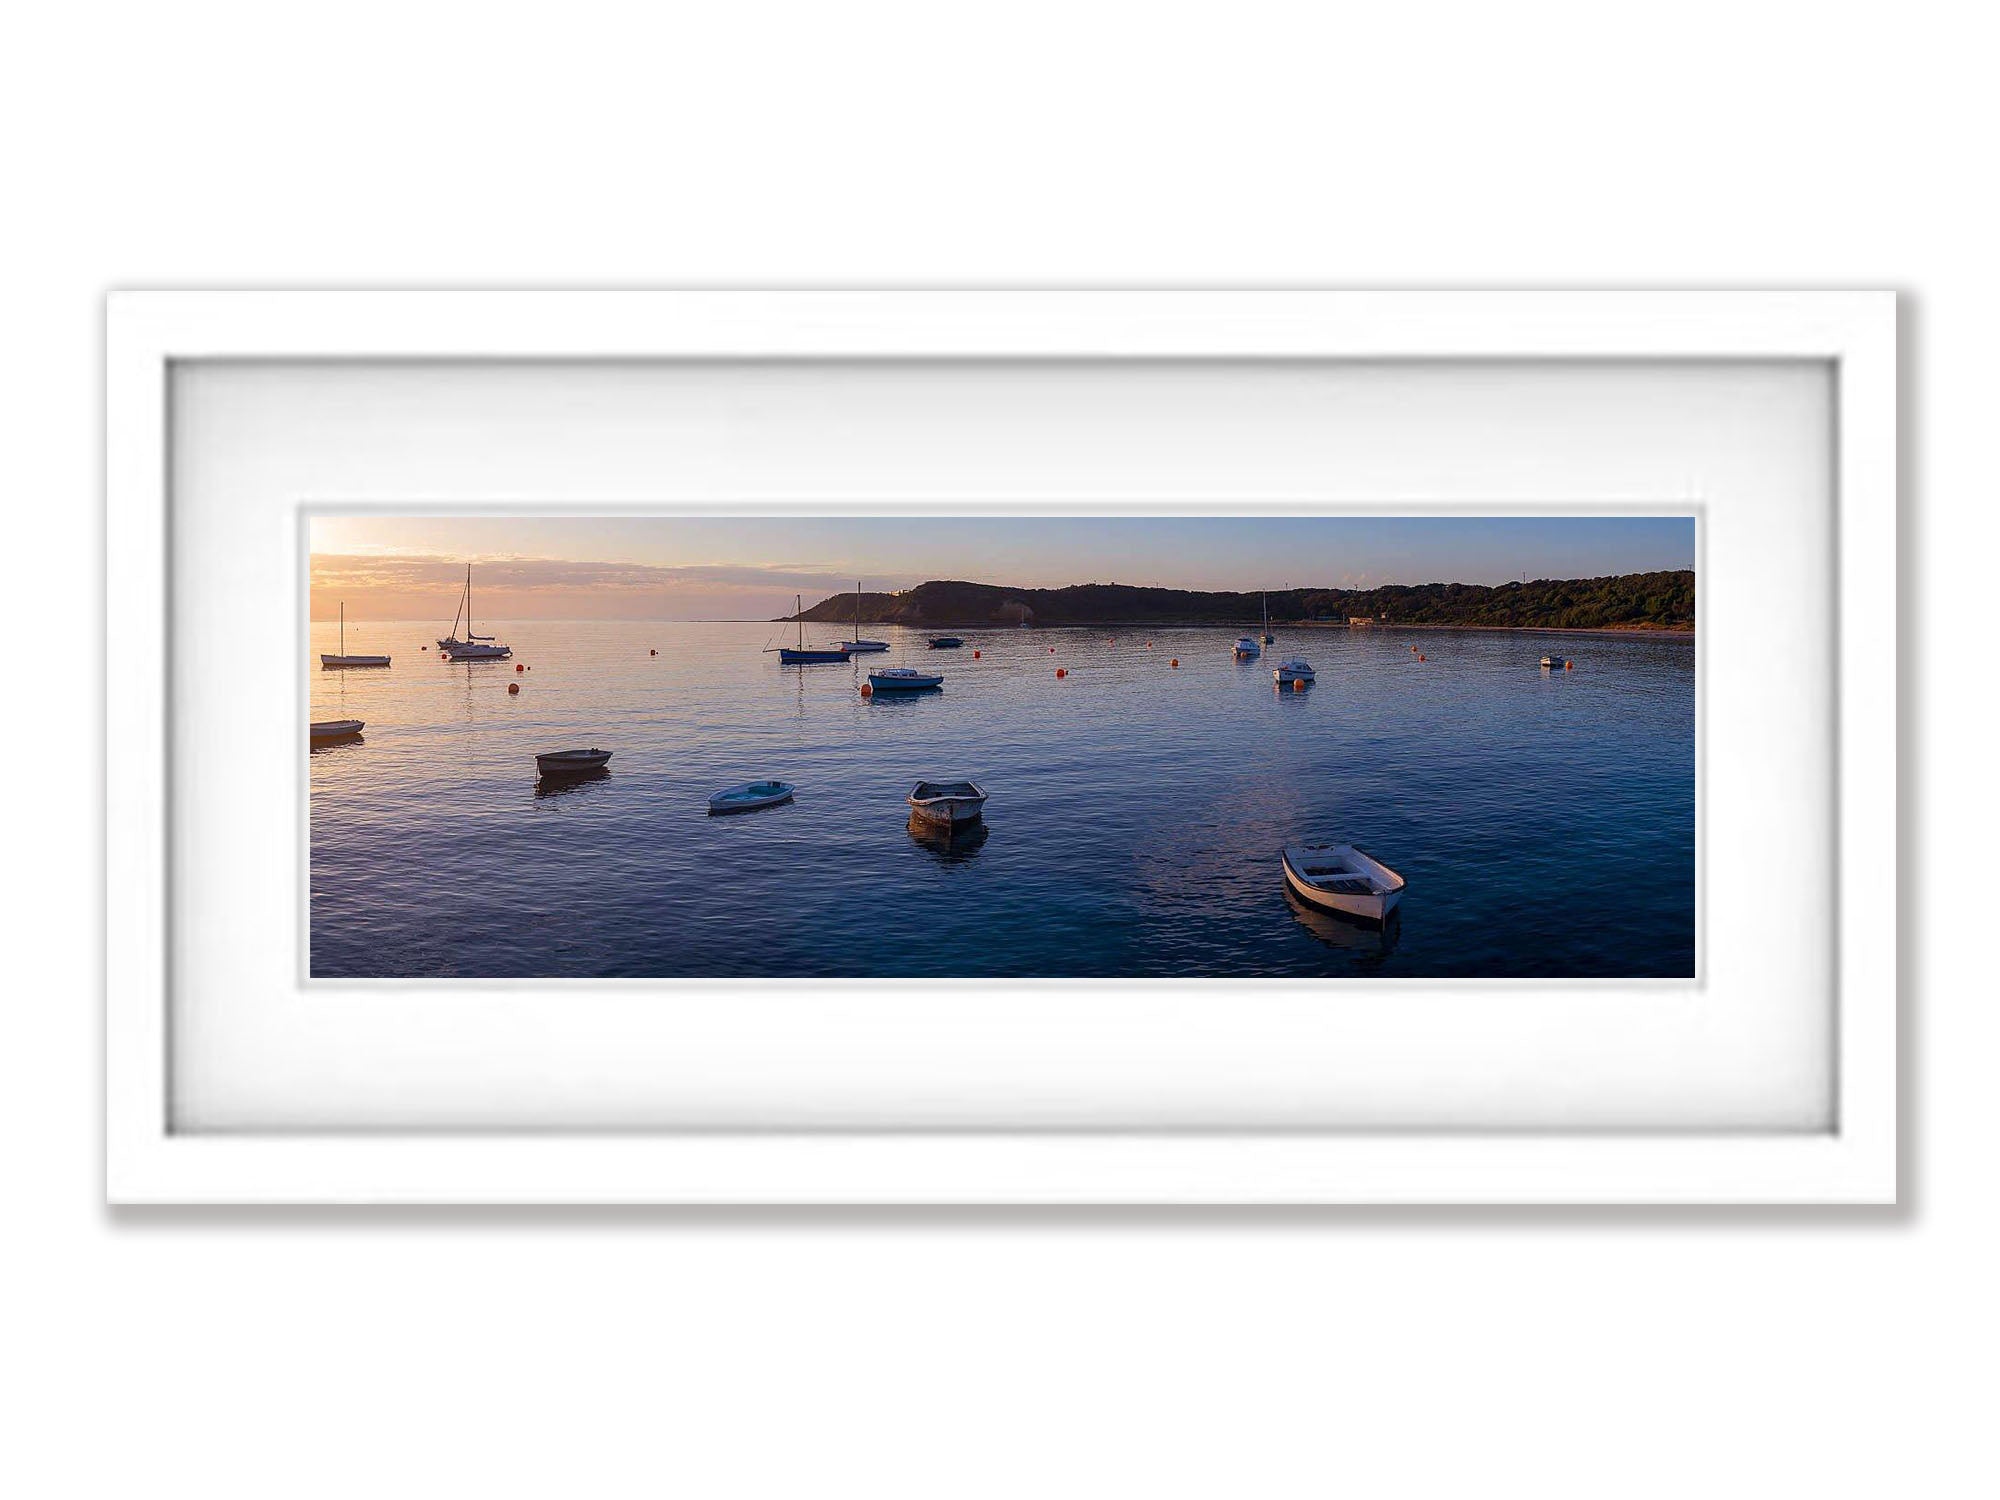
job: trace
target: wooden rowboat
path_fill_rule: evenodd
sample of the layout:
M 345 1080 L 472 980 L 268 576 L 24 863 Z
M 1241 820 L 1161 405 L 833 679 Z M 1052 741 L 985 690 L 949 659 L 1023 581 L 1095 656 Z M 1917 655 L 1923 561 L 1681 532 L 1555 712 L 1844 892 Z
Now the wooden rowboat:
M 567 750 L 536 755 L 538 771 L 545 776 L 578 774 L 596 770 L 605 767 L 614 752 L 595 748 Z
M 364 721 L 348 719 L 312 722 L 309 727 L 310 741 L 317 743 L 354 737 L 359 735 L 364 727 Z
M 1367 921 L 1382 922 L 1399 902 L 1406 885 L 1404 877 L 1355 847 L 1345 844 L 1295 844 L 1284 847 L 1281 857 L 1287 886 L 1299 899 L 1314 907 Z
M 980 820 L 987 794 L 974 783 L 962 780 L 945 782 L 919 781 L 909 796 L 908 801 L 914 815 L 931 824 L 944 828 L 958 828 Z

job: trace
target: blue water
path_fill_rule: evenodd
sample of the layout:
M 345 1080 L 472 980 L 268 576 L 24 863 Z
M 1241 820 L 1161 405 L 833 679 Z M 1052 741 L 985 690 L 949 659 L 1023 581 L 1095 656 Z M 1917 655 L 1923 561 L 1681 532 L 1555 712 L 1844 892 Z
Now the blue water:
M 917 633 L 870 625 L 893 649 L 849 664 L 785 668 L 759 650 L 781 631 L 765 624 L 500 623 L 519 663 L 452 665 L 437 659 L 431 623 L 348 626 L 347 650 L 392 654 L 389 670 L 321 672 L 336 627 L 312 627 L 311 717 L 365 719 L 362 739 L 311 754 L 311 968 L 315 976 L 1691 976 L 1695 966 L 1695 649 L 1691 638 L 1285 629 L 1259 662 L 1235 663 L 1232 629 L 972 631 L 963 651 L 929 652 Z M 1300 911 L 1285 892 L 1277 850 L 1302 837 L 1356 842 L 1408 878 L 1403 907 L 1382 931 Z M 943 849 L 910 833 L 905 796 L 917 779 L 971 776 L 990 793 L 984 833 Z M 562 788 L 537 785 L 535 752 L 595 745 L 616 752 L 604 777 Z M 794 804 L 732 817 L 706 816 L 709 792 L 764 777 L 797 783 Z M 943 667 L 944 691 L 899 701 L 858 695 L 867 665 Z M 1315 664 L 1319 683 L 1304 694 L 1273 690 L 1271 666 L 1296 652 Z M 1572 672 L 1539 670 L 1544 649 L 1574 660 Z

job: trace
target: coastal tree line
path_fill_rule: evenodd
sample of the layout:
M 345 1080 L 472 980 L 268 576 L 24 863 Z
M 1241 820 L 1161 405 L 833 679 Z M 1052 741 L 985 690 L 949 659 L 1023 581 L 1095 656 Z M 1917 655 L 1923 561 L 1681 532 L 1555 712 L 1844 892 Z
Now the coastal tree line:
M 1695 578 L 1691 569 L 1583 579 L 1510 582 L 1496 586 L 1434 583 L 1360 589 L 1290 589 L 1269 592 L 1210 592 L 1096 583 L 1053 589 L 1026 589 L 959 581 L 931 581 L 897 593 L 864 593 L 859 598 L 861 620 L 914 627 L 1119 624 L 1237 624 L 1258 621 L 1266 597 L 1272 623 L 1341 622 L 1363 617 L 1401 624 L 1527 628 L 1693 630 L 1695 619 Z M 856 616 L 855 594 L 832 595 L 803 612 L 807 622 L 852 623 Z

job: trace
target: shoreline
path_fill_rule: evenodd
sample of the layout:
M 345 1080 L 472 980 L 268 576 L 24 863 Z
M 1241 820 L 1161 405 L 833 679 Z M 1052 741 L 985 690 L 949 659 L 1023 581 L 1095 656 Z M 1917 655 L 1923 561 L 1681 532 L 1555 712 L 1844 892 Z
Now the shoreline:
M 1574 627 L 1393 623 L 1355 628 L 1338 622 L 1297 622 L 1291 629 L 1342 629 L 1357 633 L 1407 631 L 1480 631 L 1521 634 L 1526 633 L 1563 635 L 1624 636 L 1647 638 L 1694 639 L 1696 628 L 1610 626 L 1606 627 Z
M 1626 636 L 1643 638 L 1694 639 L 1697 630 L 1662 627 L 1576 627 L 1484 625 L 1400 622 L 1358 627 L 1339 621 L 1271 621 L 1271 630 L 1347 631 L 1357 634 L 1403 631 L 1479 631 L 1524 634 L 1604 636 Z M 1029 633 L 1062 630 L 1085 630 L 1190 629 L 1253 632 L 1258 628 L 1255 621 L 1247 626 L 1239 621 L 1196 621 L 1140 620 L 1096 621 L 1083 620 L 1026 627 Z M 863 619 L 861 626 L 886 626 L 933 634 L 950 631 L 1008 634 L 1020 632 L 1021 627 L 984 622 L 951 622 L 914 625 L 896 621 Z M 774 623 L 795 624 L 789 619 Z

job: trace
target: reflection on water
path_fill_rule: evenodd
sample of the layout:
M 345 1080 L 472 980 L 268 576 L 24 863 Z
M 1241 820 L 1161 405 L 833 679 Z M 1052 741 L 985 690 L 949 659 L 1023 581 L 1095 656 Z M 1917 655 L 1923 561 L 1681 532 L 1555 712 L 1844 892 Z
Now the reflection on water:
M 365 743 L 363 733 L 356 732 L 348 735 L 315 738 L 311 740 L 309 753 L 315 757 L 342 749 Z
M 1328 946 L 1361 955 L 1386 956 L 1393 953 L 1401 933 L 1401 904 L 1392 909 L 1380 924 L 1357 918 L 1351 918 L 1304 903 L 1286 886 L 1284 896 L 1295 921 L 1316 940 Z
M 1063 629 L 968 631 L 968 649 L 939 658 L 916 631 L 868 627 L 893 646 L 864 662 L 786 669 L 764 654 L 769 624 L 496 621 L 524 668 L 403 653 L 389 670 L 322 673 L 315 653 L 337 647 L 336 624 L 312 625 L 304 672 L 311 720 L 365 720 L 367 739 L 315 746 L 309 760 L 311 973 L 322 976 L 1503 976 L 1690 976 L 1695 969 L 1695 648 L 1692 640 L 1578 636 L 1564 646 L 1578 668 L 1554 681 L 1537 669 L 1544 642 L 1502 632 L 1286 631 L 1284 650 L 1312 660 L 1319 679 L 1309 692 L 1273 692 L 1272 658 L 1237 664 L 1230 652 L 1240 627 L 1152 629 L 1141 636 Z M 1278 850 L 1295 841 L 1354 841 L 1408 877 L 1408 895 L 1379 934 L 1299 911 L 1286 898 Z M 993 793 L 1002 821 L 951 838 L 909 824 L 908 792 L 920 780 L 967 777 Z M 795 783 L 797 803 L 754 817 L 708 817 L 715 790 L 765 778 Z M 537 752 L 593 743 L 617 752 L 612 767 L 579 781 L 535 782 Z M 871 666 L 946 668 L 944 693 L 859 696 Z M 444 631 L 448 621 L 387 623 L 359 638 L 350 620 L 347 649 L 379 652 Z M 846 940 L 854 926 L 924 931 L 922 944 L 884 945 Z M 475 883 L 482 898 L 434 921 L 437 889 Z
M 989 830 L 983 817 L 968 825 L 964 824 L 949 827 L 921 817 L 912 809 L 907 822 L 907 830 L 911 837 L 948 863 L 968 859 L 987 841 Z
M 584 790 L 588 787 L 612 779 L 609 765 L 579 772 L 543 773 L 537 777 L 533 794 L 538 798 L 561 796 Z

